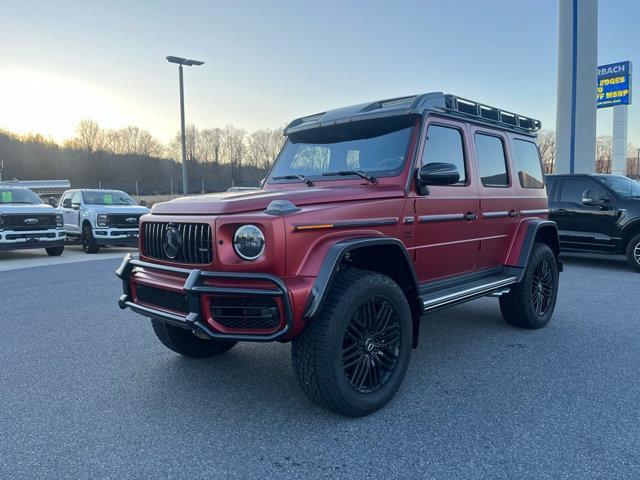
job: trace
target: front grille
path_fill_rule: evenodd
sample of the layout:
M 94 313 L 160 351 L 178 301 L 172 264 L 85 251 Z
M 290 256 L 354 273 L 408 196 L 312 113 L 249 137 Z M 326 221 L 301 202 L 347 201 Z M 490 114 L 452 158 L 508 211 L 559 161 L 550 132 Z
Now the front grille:
M 190 310 L 187 298 L 185 294 L 179 293 L 173 291 L 161 289 L 140 284 L 136 284 L 136 290 L 137 300 L 140 302 L 167 310 L 171 310 L 177 312 L 187 315 L 190 311 Z
M 108 214 L 108 226 L 112 228 L 138 228 L 140 218 L 142 214 Z M 131 219 L 135 219 L 135 221 L 126 221 Z
M 25 233 L 21 234 L 6 234 L 6 240 L 29 239 L 52 238 L 56 238 L 56 233 Z
M 209 264 L 212 260 L 212 246 L 211 229 L 210 225 L 201 223 L 170 223 L 146 222 L 142 224 L 142 244 L 143 254 L 148 257 L 173 262 L 195 264 Z M 174 258 L 169 258 L 166 253 L 164 246 L 165 235 L 170 226 L 177 229 L 182 239 L 180 248 Z
M 52 229 L 56 227 L 55 214 L 42 214 L 40 215 L 3 215 L 4 228 L 8 230 L 19 231 L 32 231 Z M 25 223 L 26 220 L 30 223 Z
M 279 326 L 280 322 L 280 315 L 278 306 L 275 300 L 269 297 L 241 296 L 236 297 L 212 297 L 210 300 L 210 307 L 214 321 L 230 329 L 245 330 L 243 329 L 262 330 L 272 330 Z

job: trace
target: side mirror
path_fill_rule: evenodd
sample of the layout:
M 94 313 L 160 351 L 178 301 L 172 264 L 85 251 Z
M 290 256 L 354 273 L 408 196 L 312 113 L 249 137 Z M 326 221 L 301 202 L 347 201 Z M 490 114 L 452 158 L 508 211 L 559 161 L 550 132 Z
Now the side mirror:
M 417 179 L 418 185 L 424 194 L 428 194 L 428 190 L 426 187 L 429 185 L 451 185 L 460 181 L 460 173 L 458 169 L 455 165 L 448 163 L 434 162 L 423 165 L 418 171 Z
M 601 198 L 599 190 L 595 189 L 586 189 L 582 194 L 582 204 L 586 206 L 593 206 L 598 207 L 611 200 L 607 197 Z
M 141 200 L 140 203 L 140 205 L 144 207 L 148 207 L 148 202 L 145 200 Z
M 65 198 L 63 202 L 63 207 L 68 209 L 72 208 L 71 199 L 69 198 Z
M 58 204 L 57 200 L 53 197 L 49 197 L 48 200 L 48 204 L 54 208 L 58 206 Z

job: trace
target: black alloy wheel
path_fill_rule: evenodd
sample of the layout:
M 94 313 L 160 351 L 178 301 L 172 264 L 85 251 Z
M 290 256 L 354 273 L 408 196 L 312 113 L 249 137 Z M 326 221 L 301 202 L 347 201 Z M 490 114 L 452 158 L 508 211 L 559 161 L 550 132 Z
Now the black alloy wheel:
M 342 356 L 344 373 L 350 385 L 359 393 L 370 393 L 375 391 L 385 384 L 395 369 L 400 349 L 401 338 L 399 317 L 398 313 L 390 302 L 380 297 L 372 297 L 364 302 L 356 311 L 350 320 L 345 330 L 342 347 Z
M 534 311 L 541 316 L 546 313 L 551 305 L 553 298 L 555 281 L 552 267 L 549 260 L 544 258 L 536 265 L 532 280 L 532 285 L 531 300 Z

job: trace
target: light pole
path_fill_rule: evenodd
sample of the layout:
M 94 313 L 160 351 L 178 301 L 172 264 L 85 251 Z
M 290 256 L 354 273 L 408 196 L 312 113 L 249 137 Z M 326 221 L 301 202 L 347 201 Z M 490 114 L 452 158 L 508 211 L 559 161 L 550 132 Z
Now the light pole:
M 179 85 L 180 105 L 181 127 L 181 137 L 182 159 L 183 189 L 183 194 L 188 195 L 188 186 L 186 160 L 186 141 L 185 124 L 184 101 L 183 76 L 183 66 L 199 66 L 205 63 L 201 61 L 189 59 L 173 56 L 167 56 L 166 59 L 169 63 L 179 64 Z

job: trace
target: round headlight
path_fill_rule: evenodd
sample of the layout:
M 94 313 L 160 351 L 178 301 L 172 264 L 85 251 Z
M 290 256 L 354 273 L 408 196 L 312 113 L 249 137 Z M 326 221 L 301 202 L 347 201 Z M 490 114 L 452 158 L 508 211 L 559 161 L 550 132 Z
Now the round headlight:
M 238 228 L 234 234 L 233 243 L 236 254 L 243 259 L 248 260 L 255 260 L 264 252 L 265 239 L 261 230 L 256 225 L 245 225 Z

